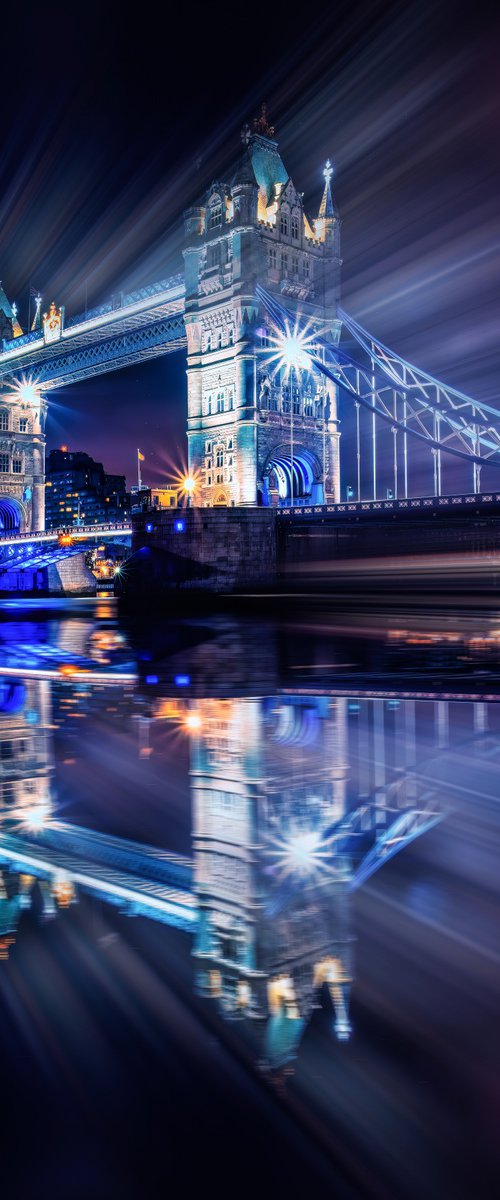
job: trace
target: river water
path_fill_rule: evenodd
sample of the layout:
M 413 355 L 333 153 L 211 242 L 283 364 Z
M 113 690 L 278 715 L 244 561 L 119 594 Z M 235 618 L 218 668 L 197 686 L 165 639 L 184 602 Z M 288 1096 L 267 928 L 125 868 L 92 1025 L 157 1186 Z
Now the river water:
M 27 608 L 5 606 L 0 624 L 0 1057 L 4 1099 L 2 1167 L 6 1195 L 66 1197 L 160 1196 L 174 1185 L 187 1194 L 307 1195 L 315 1185 L 338 1197 L 434 1198 L 491 1195 L 498 1165 L 500 945 L 499 905 L 500 797 L 499 615 L 486 609 L 316 611 L 287 618 L 226 614 L 175 620 L 120 620 L 113 600 Z

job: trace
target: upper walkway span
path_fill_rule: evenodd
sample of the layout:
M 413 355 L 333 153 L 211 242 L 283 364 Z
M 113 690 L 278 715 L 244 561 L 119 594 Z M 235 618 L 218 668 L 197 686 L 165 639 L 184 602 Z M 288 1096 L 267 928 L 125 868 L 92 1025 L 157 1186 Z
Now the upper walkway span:
M 131 293 L 115 297 L 110 302 L 69 319 L 55 340 L 48 341 L 40 330 L 3 342 L 3 349 L 0 353 L 0 383 L 13 377 L 28 376 L 36 387 L 46 392 L 184 347 L 186 343 L 184 320 L 184 281 L 182 275 L 176 275 Z

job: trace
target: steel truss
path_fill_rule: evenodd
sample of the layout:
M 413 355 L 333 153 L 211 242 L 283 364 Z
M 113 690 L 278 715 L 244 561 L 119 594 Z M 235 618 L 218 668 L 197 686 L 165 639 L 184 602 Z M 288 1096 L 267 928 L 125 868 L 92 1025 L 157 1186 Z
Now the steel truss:
M 141 360 L 172 352 L 186 345 L 183 310 L 163 319 L 145 323 L 117 336 L 104 338 L 96 333 L 93 341 L 61 354 L 52 351 L 51 355 L 37 363 L 33 372 L 33 381 L 44 393 L 66 385 L 124 367 Z M 58 349 L 63 348 L 59 342 Z
M 351 399 L 356 409 L 358 449 L 358 501 L 360 497 L 359 468 L 360 447 L 359 430 L 359 409 L 364 408 L 372 414 L 372 452 L 373 498 L 377 500 L 377 426 L 380 421 L 389 426 L 394 436 L 394 497 L 398 497 L 398 433 L 403 435 L 403 495 L 408 497 L 408 437 L 430 446 L 434 459 L 434 495 L 441 496 L 441 457 L 443 453 L 471 463 L 473 470 L 473 490 L 476 495 L 480 490 L 481 467 L 488 462 L 500 465 L 500 411 L 440 382 L 407 362 L 376 339 L 340 308 L 338 316 L 362 353 L 360 361 L 333 344 L 324 333 L 324 322 L 307 316 L 302 319 L 287 309 L 272 295 L 258 285 L 258 297 L 278 330 L 283 333 L 291 327 L 308 334 L 307 352 L 312 366 L 342 389 Z M 310 339 L 313 329 L 317 329 L 317 338 Z

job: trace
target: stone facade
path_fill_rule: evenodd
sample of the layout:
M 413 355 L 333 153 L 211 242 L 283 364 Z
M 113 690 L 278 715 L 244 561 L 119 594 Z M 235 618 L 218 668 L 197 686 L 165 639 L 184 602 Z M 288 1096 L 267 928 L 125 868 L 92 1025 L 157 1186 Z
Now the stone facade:
M 204 506 L 289 503 L 292 488 L 295 503 L 314 503 L 339 498 L 338 437 L 336 419 L 337 398 L 335 386 L 313 371 L 287 370 L 273 362 L 275 328 L 255 293 L 258 283 L 285 305 L 293 321 L 298 313 L 302 322 L 319 318 L 322 331 L 335 340 L 341 332 L 337 314 L 340 276 L 339 220 L 331 199 L 329 166 L 319 216 L 311 223 L 305 214 L 302 197 L 289 177 L 268 124 L 261 118 L 253 132 L 245 131 L 243 155 L 230 182 L 215 182 L 199 205 L 185 213 L 185 250 L 189 471 L 196 479 L 195 505 Z
M 0 393 L 0 530 L 18 530 L 25 532 L 43 530 L 45 517 L 45 427 L 47 406 L 45 400 L 31 387 L 20 385 L 11 392 Z

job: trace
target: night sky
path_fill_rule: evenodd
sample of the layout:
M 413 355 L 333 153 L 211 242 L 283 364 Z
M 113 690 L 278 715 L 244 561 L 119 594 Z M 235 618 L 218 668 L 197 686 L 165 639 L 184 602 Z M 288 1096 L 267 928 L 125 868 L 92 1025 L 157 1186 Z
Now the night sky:
M 296 5 L 277 3 L 266 6 L 197 4 L 164 6 L 161 29 L 153 6 L 135 6 L 132 16 L 112 1 L 106 4 L 4 6 L 2 13 L 2 152 L 0 164 L 0 275 L 9 298 L 17 301 L 25 327 L 30 283 L 73 314 L 108 298 L 112 291 L 141 285 L 181 269 L 179 242 L 182 210 L 230 165 L 240 150 L 239 131 L 266 99 L 286 166 L 314 216 L 320 201 L 323 163 L 329 155 L 335 163 L 335 194 L 343 222 L 343 301 L 345 308 L 404 356 L 465 391 L 499 405 L 500 251 L 500 90 L 499 83 L 500 19 L 482 3 L 316 3 L 298 17 Z M 159 482 L 186 457 L 184 361 L 179 354 L 56 392 L 50 398 L 48 447 L 64 442 L 74 449 L 84 449 L 133 481 L 137 445 L 145 452 L 145 481 Z M 350 415 L 344 412 L 344 448 L 350 447 Z

